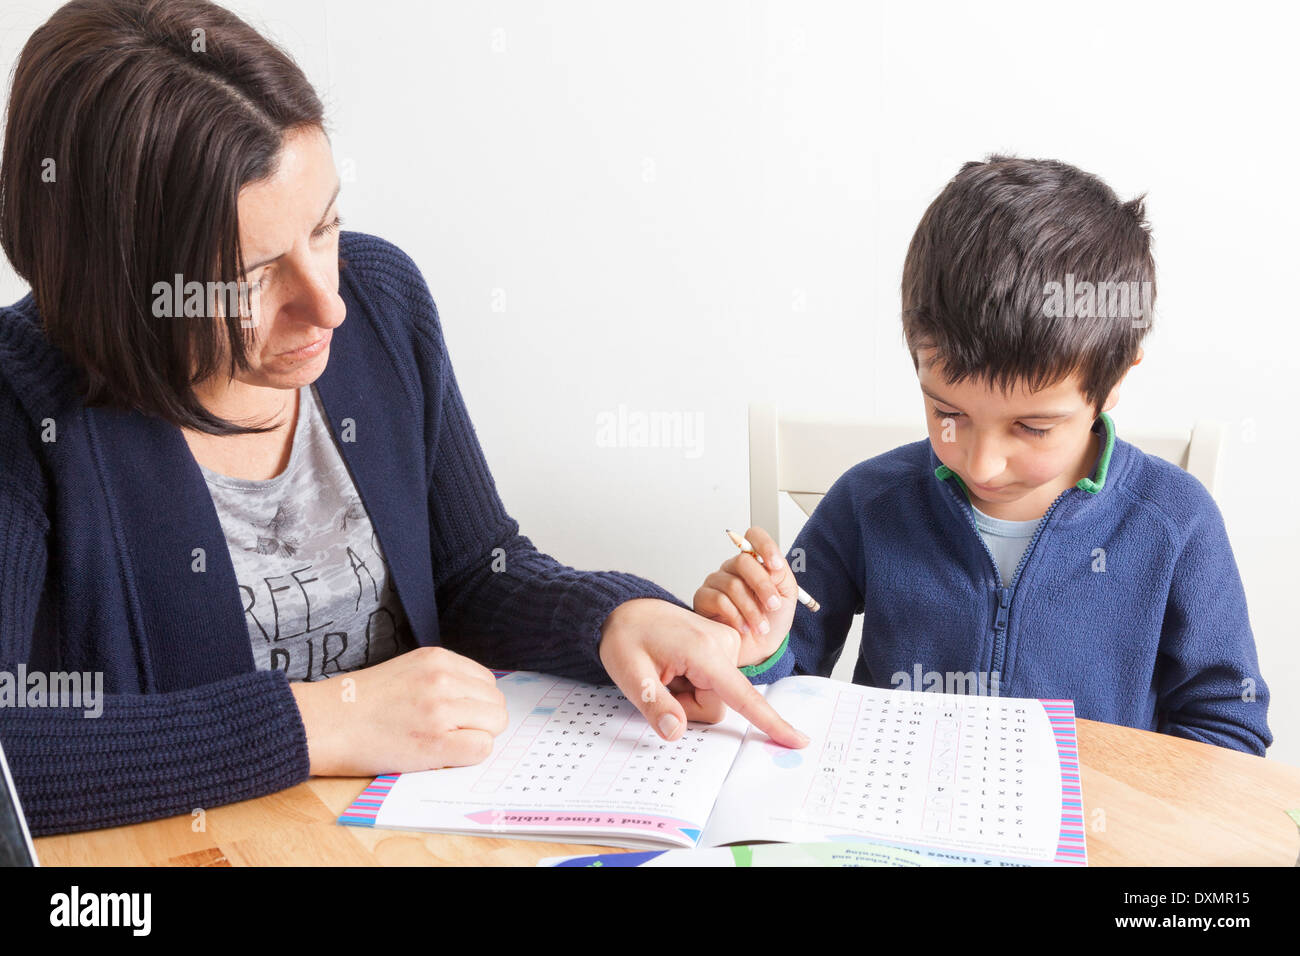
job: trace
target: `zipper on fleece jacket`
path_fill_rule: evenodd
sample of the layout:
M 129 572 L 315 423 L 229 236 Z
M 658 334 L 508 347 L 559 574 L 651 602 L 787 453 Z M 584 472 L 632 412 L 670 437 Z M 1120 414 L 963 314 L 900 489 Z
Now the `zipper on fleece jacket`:
M 1006 636 L 1010 607 L 1018 580 L 1053 512 L 1065 496 L 1076 489 L 1096 494 L 1104 485 L 1114 445 L 1115 435 L 1113 422 L 1105 411 L 1099 414 L 1106 429 L 1106 438 L 1094 477 L 1080 479 L 1075 486 L 1065 489 L 1053 502 L 1041 518 L 1029 543 L 1021 557 L 1009 584 L 1002 587 L 1000 570 L 975 520 L 969 490 L 960 476 L 943 464 L 935 469 L 935 474 L 941 481 L 953 476 L 965 494 L 964 501 L 959 495 L 958 500 L 964 507 L 968 521 L 988 558 L 995 582 L 999 582 L 997 589 L 997 604 L 994 623 L 994 646 L 991 671 L 1001 676 L 1006 647 Z M 948 485 L 950 491 L 956 496 L 957 491 Z

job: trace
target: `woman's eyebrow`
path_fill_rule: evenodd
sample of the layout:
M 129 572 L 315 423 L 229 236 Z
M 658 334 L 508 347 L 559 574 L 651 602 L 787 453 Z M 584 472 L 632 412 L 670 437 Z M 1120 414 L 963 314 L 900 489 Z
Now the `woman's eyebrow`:
M 335 183 L 336 184 L 330 198 L 325 207 L 314 229 L 322 226 L 329 210 L 338 196 L 341 189 L 341 181 Z M 282 257 L 283 253 L 265 258 L 251 265 L 245 266 L 245 272 L 249 273 Z
M 1069 417 L 1074 413 L 1070 412 L 1047 412 L 1045 413 L 1037 413 L 1023 414 L 1011 416 L 1011 418 L 1025 418 L 1037 420 L 1055 420 Z M 933 393 L 923 385 L 920 387 L 924 394 L 942 404 L 955 407 L 955 403 L 950 402 Z

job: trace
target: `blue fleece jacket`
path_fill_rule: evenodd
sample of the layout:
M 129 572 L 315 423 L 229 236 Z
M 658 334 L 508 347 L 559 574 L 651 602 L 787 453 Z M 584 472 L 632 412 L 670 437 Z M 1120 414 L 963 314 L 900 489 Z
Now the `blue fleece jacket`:
M 0 312 L 0 671 L 102 673 L 102 714 L 88 718 L 84 706 L 0 707 L 0 735 L 31 830 L 37 835 L 135 822 L 268 794 L 306 779 L 310 765 L 305 730 L 285 673 L 255 669 L 241 597 L 223 530 L 202 474 L 178 428 L 154 417 L 81 403 L 70 364 L 49 344 L 30 295 Z M 340 289 L 348 317 L 334 332 L 329 363 L 315 383 L 336 441 L 383 547 L 403 607 L 420 646 L 444 645 L 489 667 L 535 670 L 608 683 L 598 652 L 601 626 L 614 607 L 631 598 L 652 597 L 686 605 L 650 581 L 623 572 L 580 572 L 538 552 L 506 514 L 457 387 L 434 302 L 419 269 L 400 249 L 377 237 L 345 231 L 340 237 Z
M 811 515 L 787 556 L 802 587 L 822 604 L 817 614 L 798 605 L 787 650 L 761 675 L 765 683 L 793 673 L 828 675 L 838 659 L 854 614 L 865 614 L 854 682 L 888 688 L 982 693 L 995 691 L 1002 696 L 1073 699 L 1078 717 L 1176 735 L 1258 755 L 1273 742 L 1267 721 L 1269 691 L 1260 672 L 1242 584 L 1219 508 L 1193 475 L 1116 437 L 1113 418 L 1103 411 L 1092 427 L 1105 441 L 1094 474 L 1062 492 L 1045 512 L 1012 580 L 1003 588 L 992 555 L 978 531 L 962 479 L 940 462 L 928 440 L 913 442 L 858 464 L 836 481 Z

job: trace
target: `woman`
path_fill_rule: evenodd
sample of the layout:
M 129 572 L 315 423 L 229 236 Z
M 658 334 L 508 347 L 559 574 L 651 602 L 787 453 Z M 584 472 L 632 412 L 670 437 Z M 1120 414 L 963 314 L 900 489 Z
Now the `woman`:
M 696 615 L 660 587 L 627 573 L 580 573 L 537 552 L 502 506 L 461 399 L 429 291 L 413 261 L 382 238 L 338 231 L 337 182 L 319 100 L 293 62 L 230 12 L 199 0 L 75 0 L 31 36 L 14 73 L 0 180 L 0 244 L 32 292 L 0 316 L 0 670 L 103 676 L 101 715 L 67 702 L 0 709 L 0 733 L 34 834 L 122 824 L 263 795 L 319 774 L 360 775 L 478 763 L 507 722 L 489 667 L 533 669 L 604 683 L 612 678 L 667 740 L 678 736 L 686 719 L 719 720 L 728 704 L 789 747 L 807 741 L 773 712 L 737 667 L 761 665 L 780 638 L 747 636 Z M 773 587 L 791 590 L 774 545 Z

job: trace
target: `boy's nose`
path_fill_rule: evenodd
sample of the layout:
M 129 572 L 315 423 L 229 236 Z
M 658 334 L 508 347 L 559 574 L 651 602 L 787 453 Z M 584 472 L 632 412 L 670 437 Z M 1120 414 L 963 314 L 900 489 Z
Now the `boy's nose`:
M 971 451 L 967 459 L 967 473 L 971 481 L 983 485 L 997 485 L 999 475 L 1005 472 L 1006 458 L 989 445 L 976 445 Z

